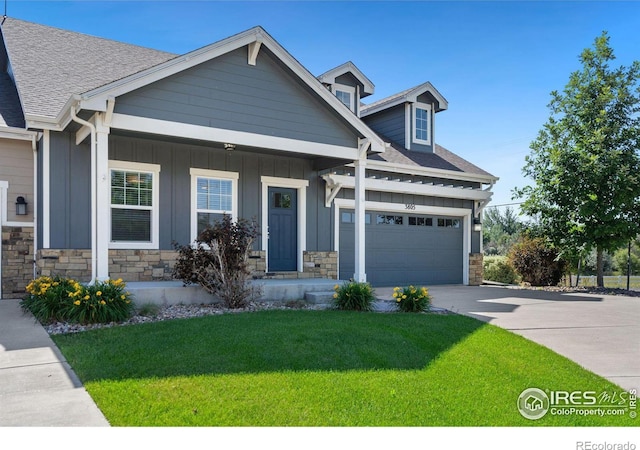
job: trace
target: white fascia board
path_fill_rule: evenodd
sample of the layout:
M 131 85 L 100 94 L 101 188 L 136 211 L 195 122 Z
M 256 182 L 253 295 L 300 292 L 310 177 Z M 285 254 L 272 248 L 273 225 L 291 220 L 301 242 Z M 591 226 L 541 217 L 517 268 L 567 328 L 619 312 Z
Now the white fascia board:
M 372 152 L 384 152 L 385 145 L 383 141 L 347 107 L 322 85 L 319 81 L 264 30 L 260 27 L 255 27 L 247 31 L 178 57 L 106 85 L 89 91 L 80 96 L 80 106 L 92 106 L 102 111 L 106 111 L 106 103 L 109 97 L 117 97 L 195 66 L 247 45 L 260 41 L 317 94 L 339 113 L 351 126 L 365 137 L 372 140 Z M 66 108 L 70 106 L 68 101 Z
M 433 185 L 429 185 L 407 182 L 366 178 L 365 184 L 366 190 L 374 191 L 409 194 L 414 194 L 428 196 L 480 201 L 490 199 L 492 192 L 477 189 L 459 188 Z M 343 175 L 338 175 L 332 174 L 322 176 L 326 180 L 330 180 L 332 185 L 340 184 L 344 188 L 348 188 L 355 189 L 355 177 Z
M 188 124 L 114 113 L 112 119 L 111 128 L 116 129 L 199 140 L 212 142 L 231 143 L 238 145 L 277 150 L 293 153 L 336 158 L 353 161 L 358 159 L 358 149 L 340 146 L 266 135 Z
M 445 178 L 454 180 L 476 182 L 484 184 L 492 184 L 499 180 L 499 177 L 492 176 L 488 175 L 474 174 L 449 170 L 401 164 L 379 161 L 374 161 L 368 160 L 367 165 L 368 169 L 409 175 L 435 177 L 436 178 Z M 350 168 L 354 164 L 348 164 Z
M 400 96 L 392 97 L 388 101 L 381 103 L 369 108 L 365 106 L 361 111 L 361 117 L 365 117 L 380 111 L 385 110 L 394 106 L 407 102 L 413 103 L 417 101 L 417 97 L 426 92 L 430 92 L 438 101 L 439 105 L 435 112 L 437 112 L 448 109 L 448 102 L 430 82 L 426 82 L 419 86 Z
M 19 140 L 33 141 L 33 139 L 38 137 L 38 133 L 35 131 L 26 130 L 21 128 L 9 127 L 0 127 L 0 138 L 4 138 L 8 139 Z
M 368 77 L 367 77 L 350 61 L 347 62 L 316 77 L 322 82 L 330 84 L 335 84 L 335 79 L 339 76 L 351 72 L 363 85 L 363 92 L 370 95 L 374 93 L 375 86 Z
M 259 40 L 261 27 L 256 27 L 247 31 L 174 58 L 165 62 L 108 84 L 89 91 L 81 95 L 82 101 L 88 105 L 99 100 L 95 97 L 100 97 L 104 102 L 104 107 L 106 111 L 106 101 L 109 96 L 116 97 L 140 88 L 220 56 L 231 51 Z
M 25 115 L 25 120 L 27 128 L 34 129 L 48 130 L 55 131 L 61 131 L 65 128 L 68 123 L 62 125 L 58 122 L 56 118 L 41 116 Z

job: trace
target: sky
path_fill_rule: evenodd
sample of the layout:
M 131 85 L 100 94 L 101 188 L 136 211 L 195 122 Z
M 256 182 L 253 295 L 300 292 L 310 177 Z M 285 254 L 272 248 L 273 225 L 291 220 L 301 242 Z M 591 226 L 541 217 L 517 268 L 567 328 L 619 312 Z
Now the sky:
M 448 101 L 449 109 L 437 114 L 435 124 L 436 142 L 498 177 L 491 205 L 501 207 L 521 201 L 512 199 L 512 189 L 531 183 L 521 174 L 530 146 L 549 116 L 550 91 L 562 90 L 568 81 L 570 73 L 580 68 L 579 54 L 606 30 L 617 59 L 614 65 L 628 66 L 640 56 L 640 1 L 281 1 L 123 1 L 36 1 L 6 0 L 7 14 L 12 17 L 175 53 L 186 53 L 257 25 L 262 26 L 315 76 L 350 60 L 375 84 L 375 94 L 363 100 L 368 103 L 429 81 Z

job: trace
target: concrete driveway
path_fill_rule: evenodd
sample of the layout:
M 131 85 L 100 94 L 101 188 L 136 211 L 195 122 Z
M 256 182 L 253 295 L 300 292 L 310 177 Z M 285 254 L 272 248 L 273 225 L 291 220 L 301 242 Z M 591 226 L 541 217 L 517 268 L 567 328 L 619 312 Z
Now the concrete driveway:
M 519 334 L 552 350 L 576 362 L 585 368 L 617 384 L 626 390 L 640 387 L 640 297 L 636 297 L 552 292 L 485 286 L 435 286 L 429 288 L 435 306 L 482 320 Z M 377 288 L 376 292 L 380 298 L 391 299 L 392 288 Z

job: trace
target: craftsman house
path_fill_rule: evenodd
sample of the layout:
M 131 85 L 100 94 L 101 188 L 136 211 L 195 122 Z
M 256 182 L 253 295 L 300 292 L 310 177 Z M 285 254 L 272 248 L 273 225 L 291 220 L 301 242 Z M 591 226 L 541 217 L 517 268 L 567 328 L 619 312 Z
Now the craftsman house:
M 441 284 L 477 284 L 481 279 L 481 246 L 480 213 L 491 197 L 490 187 L 498 179 L 436 144 L 435 115 L 449 108 L 446 99 L 428 82 L 393 96 L 366 105 L 366 98 L 374 93 L 374 85 L 351 61 L 315 77 L 259 26 L 181 56 L 6 17 L 0 27 L 0 207 L 2 222 L 2 297 L 20 295 L 33 273 L 68 275 L 84 281 L 117 277 L 129 281 L 168 280 L 176 254 L 172 243 L 190 243 L 204 227 L 226 214 L 258 221 L 262 233 L 251 258 L 256 277 L 358 279 L 381 285 L 416 283 Z

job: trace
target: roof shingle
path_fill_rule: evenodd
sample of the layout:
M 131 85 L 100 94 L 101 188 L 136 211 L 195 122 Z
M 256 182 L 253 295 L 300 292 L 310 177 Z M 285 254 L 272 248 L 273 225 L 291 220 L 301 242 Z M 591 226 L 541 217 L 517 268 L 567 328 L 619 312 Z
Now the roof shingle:
M 160 51 L 24 21 L 8 17 L 2 25 L 1 30 L 4 38 L 13 72 L 26 115 L 55 117 L 73 94 L 80 94 L 172 59 L 178 55 Z
M 371 156 L 371 160 L 385 161 L 390 163 L 439 169 L 447 170 L 491 177 L 495 177 L 491 174 L 478 167 L 441 146 L 436 144 L 434 153 L 424 152 L 410 151 L 382 136 L 381 136 L 386 142 L 390 142 L 391 146 L 383 153 Z

